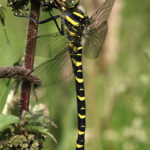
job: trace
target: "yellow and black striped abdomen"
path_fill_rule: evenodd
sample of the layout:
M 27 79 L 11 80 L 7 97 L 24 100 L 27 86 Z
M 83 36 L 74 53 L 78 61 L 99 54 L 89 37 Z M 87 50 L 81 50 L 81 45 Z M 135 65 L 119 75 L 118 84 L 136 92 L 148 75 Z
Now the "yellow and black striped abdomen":
M 86 111 L 85 96 L 84 83 L 83 76 L 82 59 L 82 49 L 81 44 L 78 48 L 77 46 L 77 52 L 75 54 L 71 55 L 72 62 L 74 73 L 76 88 L 77 103 L 77 107 L 78 113 L 77 111 L 78 119 L 78 137 L 77 141 L 76 150 L 84 150 L 85 133 L 86 121 Z
M 88 19 L 81 10 L 75 9 L 76 10 L 72 9 L 70 11 L 66 10 L 64 13 L 64 26 L 68 36 L 68 46 L 72 63 L 74 74 L 75 81 L 76 87 L 77 104 L 77 108 L 78 112 L 77 111 L 78 121 L 78 136 L 77 141 L 76 150 L 84 150 L 85 135 L 86 119 L 86 113 L 85 94 L 83 77 L 82 58 L 82 49 L 81 40 L 85 26 L 86 26 L 87 20 Z

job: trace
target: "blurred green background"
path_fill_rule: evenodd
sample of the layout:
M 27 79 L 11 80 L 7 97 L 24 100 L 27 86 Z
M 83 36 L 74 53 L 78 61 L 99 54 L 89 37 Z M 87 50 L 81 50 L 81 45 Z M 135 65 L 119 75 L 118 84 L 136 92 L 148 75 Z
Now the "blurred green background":
M 116 0 L 109 22 L 109 30 L 107 38 L 101 54 L 99 58 L 95 60 L 90 60 L 84 59 L 84 72 L 86 93 L 87 115 L 86 144 L 86 150 L 150 150 L 150 120 L 149 116 L 150 112 L 150 72 L 149 68 L 150 64 L 150 21 L 149 17 L 150 11 L 150 1 L 146 0 Z M 51 139 L 46 139 L 44 150 L 70 150 L 75 149 L 77 134 L 77 124 L 75 87 L 73 79 L 66 81 L 63 83 L 44 88 L 38 90 L 39 99 L 38 103 L 44 103 L 50 108 L 50 118 L 58 125 L 58 129 L 51 127 L 51 132 L 56 138 L 59 144 L 55 144 Z M 25 52 L 28 20 L 24 18 L 14 17 L 14 16 L 10 8 L 6 7 L 5 2 L 0 2 L 5 5 L 6 10 L 5 14 L 6 28 L 10 44 L 7 43 L 1 23 L 0 25 L 0 66 L 10 66 L 22 56 Z M 92 0 L 90 1 L 81 1 L 89 17 L 97 7 L 99 2 L 98 0 Z M 53 32 L 57 31 L 53 23 L 48 23 L 40 26 L 39 29 L 39 34 L 53 31 Z M 7 89 L 6 86 L 6 80 L 0 79 L 0 103 L 2 104 L 6 96 L 4 94 Z M 33 95 L 32 94 L 31 99 L 32 105 L 37 103 Z M 41 12 L 41 19 L 46 18 L 47 14 Z M 38 63 L 37 58 L 36 63 L 37 65 Z M 53 12 L 54 14 L 59 12 Z

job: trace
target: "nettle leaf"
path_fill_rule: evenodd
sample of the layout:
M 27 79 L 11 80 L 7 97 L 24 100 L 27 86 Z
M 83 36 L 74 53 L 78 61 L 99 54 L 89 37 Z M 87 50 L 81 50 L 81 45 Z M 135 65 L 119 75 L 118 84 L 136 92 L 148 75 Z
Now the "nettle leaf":
M 22 124 L 24 127 L 25 131 L 30 132 L 28 133 L 33 133 L 38 137 L 39 135 L 44 137 L 48 136 L 52 138 L 53 139 L 56 144 L 57 142 L 57 141 L 54 136 L 50 133 L 50 128 L 49 130 L 50 123 L 51 125 L 50 119 L 46 118 L 48 117 L 42 114 L 44 114 L 43 111 L 37 111 L 33 113 L 24 111 L 23 114 L 23 116 L 24 120 L 22 120 Z
M 37 134 L 41 134 L 39 135 L 43 134 L 43 136 L 47 136 L 51 137 L 54 141 L 56 144 L 57 142 L 57 141 L 54 136 L 50 133 L 49 129 L 44 127 L 44 126 L 33 125 L 29 124 L 31 125 L 26 125 L 25 128 L 26 131 Z
M 13 115 L 6 115 L 0 114 L 0 130 L 3 130 L 7 128 L 12 124 L 16 124 L 20 122 L 20 121 L 19 117 L 17 117 Z
M 49 132 L 49 130 L 41 126 L 30 126 L 30 130 L 31 129 L 40 133 L 46 135 L 50 137 L 54 140 L 55 143 L 57 143 L 57 141 L 53 135 Z M 28 127 L 29 127 L 29 126 L 28 125 Z

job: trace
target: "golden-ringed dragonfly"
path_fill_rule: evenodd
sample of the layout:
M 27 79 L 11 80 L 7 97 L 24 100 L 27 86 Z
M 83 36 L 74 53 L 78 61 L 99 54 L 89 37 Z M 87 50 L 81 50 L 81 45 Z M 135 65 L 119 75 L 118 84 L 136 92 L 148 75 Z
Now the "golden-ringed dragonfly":
M 60 33 L 46 35 L 37 37 L 37 41 L 39 41 L 39 47 L 37 43 L 37 49 L 36 51 L 37 55 L 48 56 L 51 58 L 39 66 L 32 71 L 43 81 L 43 78 L 47 84 L 47 79 L 52 78 L 52 82 L 59 77 L 58 72 L 55 72 L 55 68 L 59 68 L 61 70 L 65 65 L 67 59 L 65 54 L 69 53 L 71 60 L 74 76 L 76 88 L 77 107 L 78 115 L 78 135 L 76 147 L 76 150 L 84 150 L 85 139 L 86 117 L 85 91 L 84 84 L 83 76 L 82 59 L 82 53 L 89 58 L 96 58 L 99 54 L 104 42 L 106 36 L 108 25 L 108 18 L 115 0 L 107 0 L 103 3 L 100 6 L 93 14 L 90 18 L 78 7 L 79 3 L 79 0 L 54 0 L 47 3 L 42 3 L 42 6 L 51 7 L 55 8 L 60 10 L 61 14 L 60 15 L 52 16 L 50 12 L 51 17 L 47 19 L 37 22 L 38 24 L 42 24 L 52 20 L 54 20 L 58 29 Z M 59 48 L 58 41 L 66 41 L 68 46 L 62 49 Z M 58 25 L 56 19 L 61 17 L 61 29 Z M 48 70 L 44 75 L 43 68 Z M 48 44 L 48 36 L 51 40 Z M 28 17 L 30 19 L 35 22 L 32 18 Z M 44 41 L 47 41 L 47 46 Z M 67 39 L 63 38 L 67 36 Z M 45 48 L 41 47 L 44 46 Z

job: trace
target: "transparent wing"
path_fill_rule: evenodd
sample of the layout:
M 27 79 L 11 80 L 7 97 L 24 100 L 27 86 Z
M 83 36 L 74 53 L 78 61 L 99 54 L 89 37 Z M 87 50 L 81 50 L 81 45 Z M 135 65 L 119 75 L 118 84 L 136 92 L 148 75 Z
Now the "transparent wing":
M 67 44 L 67 39 L 66 35 L 62 35 L 59 33 L 51 33 L 53 34 L 49 34 L 38 36 L 37 38 L 36 51 L 36 55 L 39 56 L 50 58 L 54 56 L 62 50 L 62 48 L 64 48 Z
M 115 0 L 106 0 L 106 2 L 101 5 L 97 10 L 98 11 L 94 12 L 90 19 L 91 25 L 92 26 L 96 28 L 100 26 L 102 26 L 100 25 L 107 21 L 109 16 Z
M 91 17 L 90 19 L 90 23 L 88 27 L 84 38 L 83 39 L 83 48 L 85 56 L 89 58 L 96 58 L 98 56 L 101 49 L 105 40 L 106 35 L 108 26 L 107 23 L 108 18 L 110 14 L 112 8 L 115 0 L 106 0 L 106 2 L 101 5 L 97 10 Z
M 73 72 L 71 64 L 68 48 L 66 47 L 58 53 L 53 57 L 43 63 L 34 69 L 32 72 L 39 77 L 42 82 L 42 86 L 46 86 L 55 84 L 65 80 L 69 78 Z
M 106 22 L 103 24 L 93 32 L 93 30 L 89 30 L 88 32 L 89 36 L 87 34 L 84 39 L 85 41 L 85 43 L 83 45 L 83 50 L 84 50 L 83 52 L 86 57 L 89 58 L 93 59 L 97 58 L 102 47 L 105 40 L 108 27 L 107 26 L 107 22 Z

